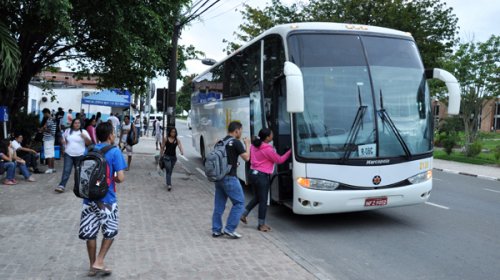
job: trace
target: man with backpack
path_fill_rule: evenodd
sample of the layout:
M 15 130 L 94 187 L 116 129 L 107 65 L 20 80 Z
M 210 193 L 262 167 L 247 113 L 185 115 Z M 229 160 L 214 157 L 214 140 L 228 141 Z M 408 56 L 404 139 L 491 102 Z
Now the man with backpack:
M 115 136 L 113 125 L 108 122 L 103 122 L 97 126 L 96 135 L 100 143 L 94 146 L 94 150 L 106 149 L 104 155 L 106 166 L 106 180 L 108 189 L 103 198 L 94 200 L 90 199 L 84 199 L 81 215 L 79 238 L 87 241 L 87 248 L 90 264 L 89 276 L 102 275 L 107 275 L 111 274 L 111 270 L 106 267 L 104 263 L 104 259 L 113 242 L 114 238 L 118 232 L 118 227 L 119 217 L 115 185 L 124 181 L 124 170 L 127 166 L 120 150 L 116 147 L 108 148 L 108 146 L 114 144 Z M 96 240 L 99 229 L 101 229 L 103 236 L 101 247 L 96 257 Z
M 243 139 L 245 146 L 239 141 L 242 135 L 242 124 L 237 121 L 232 121 L 228 127 L 228 134 L 223 140 L 227 155 L 227 163 L 230 167 L 229 171 L 221 180 L 215 181 L 215 188 L 214 210 L 212 220 L 212 237 L 219 237 L 224 234 L 234 239 L 243 237 L 235 231 L 237 227 L 244 210 L 244 194 L 239 180 L 236 175 L 238 163 L 238 156 L 248 162 L 250 158 L 250 140 L 246 138 Z M 223 230 L 222 218 L 225 208 L 226 202 L 229 197 L 233 205 L 228 216 L 225 228 Z

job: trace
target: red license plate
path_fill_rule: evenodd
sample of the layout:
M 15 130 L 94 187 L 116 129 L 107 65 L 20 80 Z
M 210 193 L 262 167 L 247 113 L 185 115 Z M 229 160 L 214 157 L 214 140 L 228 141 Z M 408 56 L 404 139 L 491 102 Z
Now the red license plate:
M 365 206 L 369 207 L 372 206 L 383 206 L 387 205 L 387 197 L 379 197 L 377 198 L 367 198 L 365 201 Z

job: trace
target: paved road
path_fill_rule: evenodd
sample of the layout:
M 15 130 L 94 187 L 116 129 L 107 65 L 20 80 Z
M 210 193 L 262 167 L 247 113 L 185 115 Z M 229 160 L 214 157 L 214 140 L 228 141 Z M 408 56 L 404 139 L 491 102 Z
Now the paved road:
M 267 237 L 280 247 L 290 251 L 299 256 L 298 262 L 312 266 L 310 270 L 325 279 L 498 279 L 500 254 L 500 243 L 497 236 L 500 231 L 500 182 L 466 176 L 434 171 L 434 189 L 428 204 L 366 212 L 312 216 L 301 216 L 293 214 L 288 208 L 281 206 L 270 207 L 268 221 L 274 230 Z M 190 132 L 181 124 L 178 129 L 185 139 L 187 166 L 196 174 L 196 168 L 202 168 L 200 156 L 191 148 Z M 247 192 L 247 199 L 251 196 Z

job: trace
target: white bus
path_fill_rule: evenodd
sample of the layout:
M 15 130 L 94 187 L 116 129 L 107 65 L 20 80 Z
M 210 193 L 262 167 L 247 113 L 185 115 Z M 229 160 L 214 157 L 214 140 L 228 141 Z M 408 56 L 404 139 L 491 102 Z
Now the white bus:
M 371 26 L 331 23 L 298 23 L 277 26 L 268 30 L 194 79 L 192 99 L 192 142 L 203 159 L 218 139 L 224 138 L 229 121 L 238 120 L 243 124 L 243 136 L 254 137 L 262 127 L 270 127 L 275 135 L 273 145 L 280 154 L 291 148 L 292 156 L 288 163 L 278 166 L 273 177 L 270 196 L 273 201 L 287 205 L 297 214 L 313 214 L 349 212 L 417 204 L 427 201 L 432 189 L 433 120 L 429 91 L 426 79 L 437 78 L 445 82 L 449 92 L 449 114 L 458 114 L 460 99 L 458 83 L 450 73 L 440 69 L 425 70 L 414 40 L 409 33 Z M 249 165 L 241 162 L 238 168 L 238 177 L 245 182 Z

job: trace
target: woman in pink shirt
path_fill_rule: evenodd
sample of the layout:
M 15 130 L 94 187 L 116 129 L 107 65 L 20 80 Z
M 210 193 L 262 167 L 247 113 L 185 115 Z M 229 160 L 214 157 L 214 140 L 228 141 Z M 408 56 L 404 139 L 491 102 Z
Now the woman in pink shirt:
M 264 128 L 259 131 L 259 135 L 253 140 L 250 152 L 250 159 L 251 167 L 249 179 L 250 185 L 253 186 L 255 195 L 252 200 L 248 203 L 240 220 L 245 224 L 247 224 L 247 217 L 251 210 L 259 203 L 258 222 L 258 231 L 268 232 L 272 229 L 269 226 L 265 224 L 265 220 L 267 209 L 267 200 L 270 187 L 270 176 L 274 170 L 274 164 L 280 164 L 285 162 L 291 155 L 291 150 L 288 150 L 284 155 L 280 156 L 269 143 L 273 140 L 273 134 L 271 130 L 267 128 Z
M 96 123 L 96 119 L 94 116 L 89 120 L 87 121 L 87 125 L 86 130 L 90 136 L 92 143 L 93 144 L 97 144 L 96 129 L 95 130 Z

